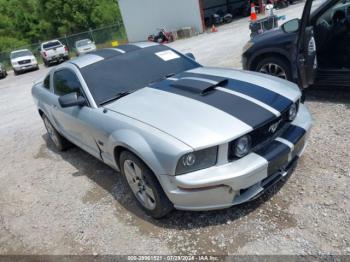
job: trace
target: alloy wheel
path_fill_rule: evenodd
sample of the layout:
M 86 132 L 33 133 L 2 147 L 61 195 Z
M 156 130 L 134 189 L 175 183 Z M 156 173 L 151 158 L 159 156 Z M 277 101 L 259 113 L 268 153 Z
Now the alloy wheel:
M 268 64 L 264 64 L 260 69 L 259 72 L 266 74 L 267 74 L 278 77 L 283 79 L 287 79 L 287 75 L 285 69 L 277 64 L 273 63 L 266 63 Z
M 131 160 L 126 160 L 124 163 L 124 172 L 129 185 L 139 202 L 147 209 L 152 210 L 156 208 L 155 196 L 152 189 L 148 186 L 142 174 L 142 170 L 141 169 L 136 163 Z

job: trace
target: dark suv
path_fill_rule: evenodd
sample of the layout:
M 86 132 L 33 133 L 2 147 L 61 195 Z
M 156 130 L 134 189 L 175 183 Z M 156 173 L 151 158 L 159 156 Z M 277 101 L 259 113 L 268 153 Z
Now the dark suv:
M 304 88 L 313 84 L 317 85 L 336 86 L 350 86 L 350 0 L 328 0 L 324 1 L 316 0 L 307 0 L 305 4 L 304 11 L 301 19 L 294 19 L 287 22 L 278 29 L 264 33 L 253 38 L 245 45 L 242 58 L 243 68 L 249 70 L 256 71 L 277 76 L 298 83 L 300 87 Z M 314 10 L 311 14 L 311 6 Z

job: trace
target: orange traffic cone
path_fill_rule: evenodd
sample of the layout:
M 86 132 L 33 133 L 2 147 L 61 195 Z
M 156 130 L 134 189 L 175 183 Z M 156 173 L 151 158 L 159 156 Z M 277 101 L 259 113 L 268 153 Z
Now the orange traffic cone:
M 214 24 L 213 23 L 211 30 L 211 32 L 217 32 L 218 31 Z
M 255 4 L 253 2 L 251 5 L 251 11 L 250 20 L 252 21 L 256 21 L 257 19 L 257 17 L 255 8 Z

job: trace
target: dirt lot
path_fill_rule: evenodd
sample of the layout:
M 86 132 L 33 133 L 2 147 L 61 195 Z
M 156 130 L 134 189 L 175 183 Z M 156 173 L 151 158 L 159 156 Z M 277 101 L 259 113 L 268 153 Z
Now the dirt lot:
M 306 103 L 313 115 L 315 121 L 308 147 L 296 170 L 286 183 L 280 184 L 256 201 L 221 211 L 203 212 L 190 212 L 174 211 L 168 218 L 157 221 L 144 216 L 136 205 L 122 177 L 114 171 L 78 148 L 74 148 L 64 153 L 57 152 L 48 138 L 41 120 L 32 101 L 30 91 L 33 81 L 44 76 L 48 69 L 42 69 L 15 77 L 12 73 L 5 79 L 0 81 L 0 157 L 1 161 L 0 182 L 0 254 L 204 254 L 350 254 L 350 134 L 350 90 L 309 90 Z M 205 34 L 195 38 L 177 42 L 171 45 L 183 51 L 192 51 L 204 65 L 240 67 L 240 50 L 248 38 L 247 19 L 242 19 L 220 29 L 217 34 Z M 299 14 L 303 4 L 298 4 L 283 11 L 289 19 Z

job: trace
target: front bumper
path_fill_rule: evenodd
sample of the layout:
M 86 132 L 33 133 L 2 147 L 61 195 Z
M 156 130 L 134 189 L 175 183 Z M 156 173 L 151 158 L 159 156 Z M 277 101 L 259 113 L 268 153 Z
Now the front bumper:
M 299 158 L 303 153 L 306 146 L 306 140 L 311 129 L 312 119 L 310 114 L 305 105 L 301 104 L 297 117 L 286 130 L 266 146 L 238 160 L 218 165 L 205 169 L 182 175 L 174 176 L 159 176 L 159 179 L 167 196 L 177 209 L 188 210 L 209 210 L 225 208 L 252 200 L 258 197 L 268 188 L 291 173 L 296 165 Z
M 28 64 L 19 65 L 15 65 L 14 64 L 13 69 L 18 72 L 20 71 L 24 71 L 38 68 L 38 64 L 36 63 L 30 63 Z

